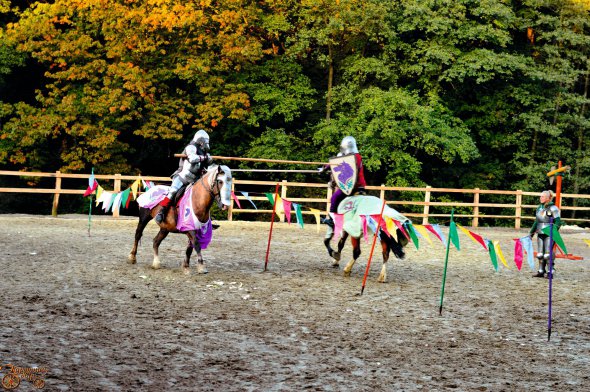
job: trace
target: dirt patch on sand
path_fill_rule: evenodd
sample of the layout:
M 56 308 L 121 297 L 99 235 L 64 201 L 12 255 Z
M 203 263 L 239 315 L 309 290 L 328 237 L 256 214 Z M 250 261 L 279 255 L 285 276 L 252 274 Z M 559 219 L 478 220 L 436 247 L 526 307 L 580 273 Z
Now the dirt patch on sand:
M 285 223 L 276 223 L 267 272 L 263 272 L 269 224 L 223 221 L 204 257 L 210 274 L 185 276 L 179 267 L 187 240 L 184 235 L 170 235 L 161 245 L 162 270 L 151 270 L 151 240 L 158 230 L 152 221 L 148 226 L 134 266 L 127 263 L 137 219 L 94 217 L 88 237 L 88 219 L 81 215 L 56 218 L 20 215 L 1 215 L 0 220 L 0 289 L 3 313 L 0 319 L 0 364 L 48 368 L 45 391 L 161 391 L 166 390 L 205 391 L 330 391 L 421 390 L 512 391 L 517 390 L 580 391 L 590 380 L 590 268 L 587 261 L 558 261 L 558 273 L 554 281 L 552 338 L 547 342 L 547 279 L 533 279 L 526 262 L 521 272 L 512 265 L 495 273 L 485 250 L 462 235 L 462 251 L 451 250 L 442 317 L 438 313 L 445 250 L 440 243 L 422 244 L 419 251 L 409 245 L 407 259 L 390 263 L 388 283 L 377 284 L 381 256 L 374 258 L 363 296 L 359 295 L 370 247 L 363 243 L 363 253 L 349 278 L 342 277 L 342 267 L 334 270 L 313 224 L 301 229 Z M 507 259 L 512 259 L 512 238 L 524 235 L 525 231 L 477 228 L 475 232 L 500 242 Z M 562 233 L 570 252 L 590 258 L 584 239 L 590 236 L 584 229 Z M 17 391 L 35 390 L 30 382 L 23 380 Z M 351 258 L 350 246 L 345 247 L 343 262 Z

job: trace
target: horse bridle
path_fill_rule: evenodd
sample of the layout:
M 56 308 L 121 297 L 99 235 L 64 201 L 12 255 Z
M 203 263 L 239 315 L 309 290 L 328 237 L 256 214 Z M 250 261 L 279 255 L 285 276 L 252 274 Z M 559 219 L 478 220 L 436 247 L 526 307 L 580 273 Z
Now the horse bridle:
M 204 179 L 205 175 L 200 178 L 200 182 L 202 185 L 209 193 L 217 203 L 218 207 L 222 208 L 223 206 L 222 202 L 221 201 L 221 190 L 218 184 L 217 177 L 221 171 L 221 167 L 219 165 L 215 174 L 212 182 L 208 188 L 206 184 L 205 185 Z M 217 188 L 217 193 L 214 192 L 215 188 Z

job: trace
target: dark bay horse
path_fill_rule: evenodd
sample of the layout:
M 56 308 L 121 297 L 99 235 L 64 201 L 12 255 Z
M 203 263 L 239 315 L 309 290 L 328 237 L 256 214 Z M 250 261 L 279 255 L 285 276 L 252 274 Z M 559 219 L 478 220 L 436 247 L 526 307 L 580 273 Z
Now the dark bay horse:
M 350 235 L 353 249 L 353 259 L 347 263 L 343 271 L 345 276 L 350 276 L 354 264 L 361 254 L 360 241 L 361 235 L 356 236 L 351 234 L 362 232 L 361 228 L 357 227 L 361 221 L 357 219 L 357 224 L 345 225 L 342 230 L 342 237 L 338 240 L 337 252 L 332 248 L 329 241 L 323 241 L 329 254 L 333 259 L 332 267 L 339 267 L 341 257 L 341 253 L 347 239 Z M 391 252 L 399 259 L 404 259 L 405 255 L 404 247 L 410 242 L 398 227 L 396 231 L 397 240 L 380 228 L 379 235 L 383 260 L 378 282 L 386 282 L 387 278 L 387 263 Z M 369 212 L 370 208 L 363 211 L 363 207 L 355 206 L 350 202 L 351 198 L 347 198 L 339 205 L 338 212 L 352 214 L 351 210 L 354 208 L 357 215 Z M 383 216 L 398 220 L 403 223 L 409 220 L 407 218 L 389 206 L 385 206 Z M 364 201 L 378 205 L 381 203 L 380 199 L 373 196 L 362 195 L 364 196 L 356 196 Z
M 226 210 L 231 203 L 232 174 L 227 166 L 212 165 L 203 176 L 194 183 L 191 194 L 191 204 L 194 216 L 199 223 L 204 224 L 209 223 L 205 228 L 211 229 L 210 218 L 210 209 L 215 200 L 221 209 Z M 189 263 L 193 248 L 198 254 L 197 273 L 208 273 L 201 254 L 201 248 L 198 239 L 199 230 L 178 231 L 177 226 L 177 207 L 169 209 L 164 221 L 159 224 L 160 230 L 153 240 L 154 259 L 151 267 L 157 270 L 160 266 L 160 260 L 158 254 L 158 249 L 161 243 L 169 233 L 185 233 L 189 240 L 182 265 L 185 273 L 189 273 Z M 135 264 L 138 245 L 144 230 L 149 221 L 153 219 L 162 207 L 156 204 L 152 209 L 140 207 L 138 225 L 136 229 L 134 245 L 128 257 L 129 263 Z

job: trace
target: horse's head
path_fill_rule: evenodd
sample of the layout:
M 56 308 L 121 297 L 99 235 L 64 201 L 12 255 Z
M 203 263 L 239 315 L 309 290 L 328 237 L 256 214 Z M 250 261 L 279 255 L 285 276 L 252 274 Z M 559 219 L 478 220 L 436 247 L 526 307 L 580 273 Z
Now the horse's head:
M 226 165 L 214 165 L 209 168 L 205 176 L 207 177 L 211 188 L 211 193 L 214 197 L 220 209 L 225 210 L 231 205 L 231 199 L 232 177 L 231 170 Z

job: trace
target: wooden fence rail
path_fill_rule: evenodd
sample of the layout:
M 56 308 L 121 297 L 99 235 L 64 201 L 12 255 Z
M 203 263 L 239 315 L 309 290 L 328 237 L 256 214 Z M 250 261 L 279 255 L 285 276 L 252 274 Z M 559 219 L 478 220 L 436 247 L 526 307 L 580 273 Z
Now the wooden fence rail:
M 450 217 L 450 207 L 456 208 L 455 218 L 470 218 L 472 227 L 478 227 L 481 219 L 502 219 L 513 220 L 515 228 L 520 229 L 523 220 L 534 220 L 533 213 L 538 204 L 539 192 L 499 190 L 466 189 L 421 187 L 392 187 L 382 186 L 367 186 L 367 192 L 379 197 L 408 217 L 421 218 L 424 225 L 433 217 L 443 221 Z M 21 178 L 55 178 L 55 188 L 36 188 L 29 186 L 7 188 L 0 186 L 0 193 L 20 193 L 53 194 L 52 216 L 57 216 L 60 194 L 85 194 L 90 174 L 82 174 L 30 172 L 4 171 L 0 170 L 0 176 L 17 176 Z M 324 183 L 302 183 L 283 180 L 279 182 L 281 197 L 304 207 L 312 207 L 328 212 L 332 190 Z M 273 192 L 277 182 L 234 179 L 232 189 L 241 205 L 241 209 L 234 205 L 233 201 L 228 213 L 228 220 L 233 220 L 236 214 L 271 214 L 273 209 L 255 209 L 241 192 L 248 190 L 250 200 L 268 202 L 265 193 Z M 562 217 L 565 222 L 590 222 L 590 207 L 572 206 L 570 200 L 590 199 L 590 194 L 569 194 L 561 193 L 563 216 L 568 211 L 577 213 L 576 218 Z M 112 192 L 117 193 L 121 191 L 123 181 L 133 182 L 138 179 L 170 184 L 170 177 L 127 175 L 116 174 L 112 175 L 96 175 L 95 177 L 104 189 L 106 184 L 99 181 L 104 180 L 112 183 Z M 62 179 L 81 179 L 79 189 L 66 189 L 62 187 Z M 490 195 L 504 196 L 509 202 L 497 203 L 481 201 Z M 297 187 L 314 196 L 297 197 Z M 449 200 L 452 194 L 458 194 L 457 200 Z M 314 212 L 303 209 L 301 214 L 311 214 Z M 523 198 L 528 199 L 530 204 L 523 204 Z M 523 215 L 523 210 L 531 211 L 529 215 Z M 113 217 L 120 215 L 115 211 Z M 281 215 L 281 222 L 286 218 Z

